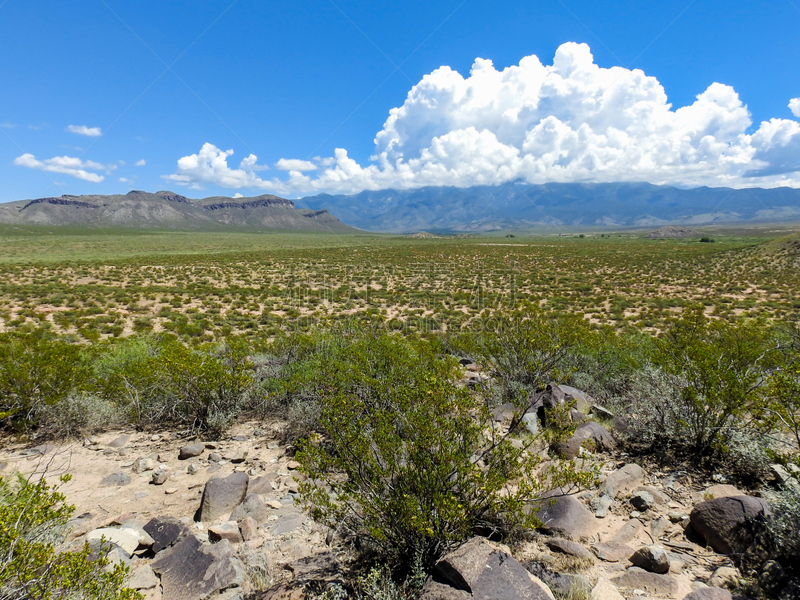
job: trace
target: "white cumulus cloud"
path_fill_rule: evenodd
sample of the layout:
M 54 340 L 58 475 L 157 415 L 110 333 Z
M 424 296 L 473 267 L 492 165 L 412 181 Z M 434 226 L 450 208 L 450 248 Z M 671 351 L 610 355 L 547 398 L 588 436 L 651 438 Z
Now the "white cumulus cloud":
M 227 163 L 227 158 L 233 154 L 233 150 L 222 151 L 211 143 L 205 143 L 199 152 L 179 159 L 177 173 L 164 177 L 168 180 L 200 190 L 204 184 L 211 184 L 226 188 L 238 189 L 243 188 L 265 188 L 266 182 L 257 176 L 254 171 L 264 168 L 257 165 L 257 158 L 253 153 L 242 160 L 238 169 L 231 169 Z
M 34 155 L 29 153 L 25 153 L 14 160 L 14 165 L 50 172 L 69 175 L 76 178 L 91 182 L 98 183 L 103 181 L 105 177 L 95 171 L 102 171 L 109 173 L 115 169 L 117 165 L 105 165 L 92 161 L 84 161 L 79 158 L 66 156 L 54 157 L 49 159 L 41 160 L 36 159 Z
M 794 98 L 790 100 L 788 105 L 791 111 L 794 116 L 800 118 L 800 97 Z
M 135 166 L 140 167 L 145 166 L 146 164 L 146 160 L 144 159 L 139 159 L 135 164 Z
M 98 137 L 102 135 L 102 130 L 98 127 L 89 127 L 82 125 L 70 125 L 66 128 L 69 132 L 90 137 Z
M 278 168 L 289 172 L 285 178 L 259 179 L 243 162 L 239 169 L 229 169 L 225 158 L 231 154 L 206 143 L 199 154 L 179 159 L 177 173 L 167 177 L 186 185 L 213 184 L 231 188 L 252 187 L 284 194 L 327 192 L 351 193 L 366 189 L 409 188 L 440 185 L 461 186 L 502 183 L 519 180 L 531 183 L 645 181 L 657 184 L 728 186 L 800 186 L 800 123 L 785 119 L 766 120 L 751 133 L 752 117 L 734 88 L 714 82 L 688 106 L 674 108 L 659 80 L 638 69 L 598 67 L 587 44 L 565 43 L 557 49 L 552 64 L 543 64 L 537 56 L 526 56 L 517 64 L 498 71 L 490 60 L 476 59 L 467 77 L 444 65 L 428 74 L 410 90 L 403 105 L 391 109 L 382 129 L 375 135 L 375 150 L 368 164 L 361 165 L 340 148 L 330 157 L 307 161 L 280 159 Z M 793 111 L 800 110 L 800 98 L 789 103 Z M 304 174 L 311 166 L 318 168 L 314 176 Z
M 297 159 L 288 159 L 280 158 L 275 165 L 277 169 L 285 171 L 296 171 L 300 172 L 317 170 L 317 165 L 310 161 Z

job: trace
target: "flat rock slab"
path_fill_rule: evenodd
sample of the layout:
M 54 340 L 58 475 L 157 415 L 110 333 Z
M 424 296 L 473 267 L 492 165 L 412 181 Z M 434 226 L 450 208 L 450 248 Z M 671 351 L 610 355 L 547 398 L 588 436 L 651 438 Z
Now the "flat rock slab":
M 634 553 L 634 548 L 625 544 L 610 542 L 605 543 L 596 543 L 591 546 L 592 552 L 600 559 L 606 562 L 615 562 L 627 560 Z
M 139 545 L 139 539 L 137 535 L 133 533 L 114 528 L 98 528 L 86 534 L 86 540 L 91 546 L 95 547 L 103 540 L 120 548 L 130 557 Z
M 272 526 L 271 531 L 272 535 L 281 535 L 293 531 L 305 523 L 306 519 L 302 514 L 294 512 L 287 514 L 284 516 Z
M 753 533 L 751 529 L 753 520 L 766 518 L 772 514 L 768 503 L 762 499 L 749 496 L 739 496 L 735 497 L 723 497 L 702 502 L 693 509 L 690 516 L 691 527 L 703 537 L 716 552 L 723 554 L 728 554 L 745 550 L 753 540 Z
M 223 515 L 229 513 L 245 499 L 248 490 L 249 476 L 242 471 L 232 473 L 226 477 L 214 477 L 208 480 L 205 486 L 200 507 L 195 519 L 202 522 L 212 521 Z
M 610 541 L 619 544 L 626 544 L 634 539 L 644 528 L 643 524 L 637 519 L 631 519 L 624 524 L 613 536 Z
M 125 585 L 130 588 L 136 590 L 148 590 L 154 588 L 161 582 L 153 570 L 149 565 L 142 565 L 132 573 Z
M 420 600 L 496 600 L 500 598 L 507 600 L 554 600 L 554 596 L 547 586 L 530 573 L 517 561 L 509 555 L 496 548 L 482 538 L 474 538 L 461 547 L 445 556 L 434 568 L 432 577 L 422 590 Z
M 108 487 L 115 486 L 119 487 L 123 486 L 128 485 L 131 481 L 130 477 L 125 473 L 122 472 L 112 473 L 99 482 L 101 487 Z
M 154 572 L 160 575 L 164 598 L 172 600 L 202 600 L 220 591 L 243 584 L 245 580 L 245 571 L 243 565 L 228 542 L 224 541 L 205 547 L 194 535 L 188 535 L 172 547 L 158 555 L 151 565 Z
M 608 475 L 600 487 L 600 492 L 605 493 L 612 497 L 616 497 L 627 492 L 630 492 L 641 485 L 645 472 L 638 464 L 631 463 Z
M 561 553 L 584 559 L 593 560 L 594 558 L 591 552 L 579 543 L 561 538 L 553 538 L 546 541 L 545 544 L 550 550 Z
M 562 495 L 557 491 L 551 491 L 544 495 L 542 499 L 530 504 L 528 509 L 534 512 L 537 517 L 542 523 L 541 530 L 550 535 L 555 535 L 571 539 L 576 539 L 591 535 L 595 532 L 598 526 L 596 518 L 583 504 L 571 495 Z
M 616 587 L 631 590 L 642 590 L 648 593 L 664 596 L 671 598 L 676 598 L 680 588 L 678 582 L 671 576 L 647 572 L 637 567 L 632 567 L 623 574 L 611 580 Z
M 340 580 L 342 575 L 341 565 L 334 555 L 330 552 L 322 552 L 301 558 L 286 565 L 286 568 L 293 573 L 295 580 L 302 581 L 323 581 L 328 582 Z

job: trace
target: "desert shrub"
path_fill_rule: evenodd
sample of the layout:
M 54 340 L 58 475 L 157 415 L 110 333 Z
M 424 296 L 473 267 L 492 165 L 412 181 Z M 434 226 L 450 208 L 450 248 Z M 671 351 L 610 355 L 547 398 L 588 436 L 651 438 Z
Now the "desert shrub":
M 301 487 L 301 495 L 316 521 L 357 535 L 364 546 L 393 568 L 407 572 L 415 556 L 427 568 L 448 551 L 466 541 L 476 530 L 504 532 L 536 522 L 524 509 L 543 484 L 533 474 L 539 457 L 513 445 L 508 436 L 494 438 L 489 410 L 480 397 L 455 384 L 458 371 L 456 361 L 440 356 L 437 343 L 377 334 L 351 340 L 346 360 L 334 365 L 320 391 L 320 436 L 313 435 L 301 441 L 297 459 L 308 479 Z M 589 479 L 563 468 L 552 485 Z
M 77 551 L 65 551 L 57 549 L 65 536 L 67 521 L 75 508 L 64 503 L 65 497 L 56 490 L 50 488 L 43 478 L 36 482 L 30 482 L 19 475 L 11 478 L 0 477 L 0 598 L 7 600 L 41 600 L 82 598 L 96 600 L 129 600 L 140 599 L 141 595 L 122 586 L 128 569 L 121 564 L 110 569 L 106 558 L 91 559 L 92 551 L 88 545 Z M 62 477 L 62 483 L 69 478 Z
M 51 437 L 62 438 L 76 437 L 103 431 L 119 423 L 124 421 L 124 416 L 116 403 L 97 395 L 85 392 L 70 394 L 56 403 L 44 406 L 41 412 L 39 422 L 42 431 Z
M 72 393 L 80 391 L 90 377 L 90 368 L 86 355 L 79 346 L 35 332 L 31 333 L 0 333 L 0 424 L 20 430 L 37 427 L 40 413 L 44 407 L 58 403 Z
M 711 321 L 704 315 L 702 305 L 687 310 L 682 316 L 672 321 L 662 336 L 657 340 L 654 361 L 661 371 L 660 376 L 672 393 L 657 399 L 660 403 L 674 405 L 661 407 L 658 411 L 664 417 L 661 423 L 668 429 L 673 440 L 695 454 L 706 455 L 715 452 L 724 454 L 729 451 L 733 431 L 753 429 L 763 415 L 763 388 L 765 375 L 775 363 L 776 357 L 768 329 L 762 321 L 740 320 L 733 322 Z
M 514 397 L 539 389 L 552 380 L 564 380 L 568 374 L 570 357 L 579 345 L 587 341 L 590 331 L 583 319 L 576 315 L 547 314 L 533 304 L 507 314 L 500 314 L 481 318 L 472 323 L 471 331 L 452 341 L 455 348 L 473 356 L 491 369 L 493 375 L 501 381 L 507 396 Z
M 95 365 L 98 392 L 105 398 L 119 401 L 128 413 L 130 420 L 141 425 L 180 424 L 194 429 L 205 430 L 214 435 L 223 432 L 238 414 L 248 406 L 254 382 L 254 369 L 248 358 L 249 347 L 239 338 L 231 338 L 221 344 L 202 344 L 191 349 L 172 337 L 125 340 L 113 346 L 99 358 Z
M 787 432 L 790 436 L 793 447 L 792 451 L 784 451 L 783 459 L 793 461 L 800 466 L 800 323 L 794 322 L 783 326 L 779 332 L 783 361 L 780 367 L 773 372 L 769 380 L 769 402 L 767 408 L 767 417 L 777 429 Z

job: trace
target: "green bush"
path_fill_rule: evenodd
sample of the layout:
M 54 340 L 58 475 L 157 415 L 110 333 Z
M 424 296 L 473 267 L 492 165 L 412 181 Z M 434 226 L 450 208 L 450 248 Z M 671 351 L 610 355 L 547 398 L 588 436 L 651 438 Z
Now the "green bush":
M 79 346 L 57 339 L 52 339 L 38 333 L 0 333 L 0 425 L 18 430 L 26 430 L 37 426 L 41 410 L 46 406 L 55 404 L 64 399 L 71 393 L 80 391 L 89 379 L 91 372 L 87 357 Z
M 511 313 L 485 317 L 473 322 L 471 332 L 452 340 L 455 349 L 472 356 L 491 370 L 492 374 L 502 382 L 508 396 L 512 397 L 539 389 L 553 380 L 563 380 L 569 375 L 570 359 L 578 347 L 589 340 L 591 330 L 581 316 L 569 315 L 547 314 L 534 305 L 527 305 Z
M 672 393 L 657 399 L 661 406 L 660 411 L 661 425 L 676 432 L 676 442 L 697 455 L 705 455 L 715 452 L 728 453 L 733 432 L 756 429 L 764 415 L 763 391 L 765 375 L 776 364 L 777 358 L 769 329 L 762 321 L 738 320 L 734 322 L 712 321 L 704 315 L 702 305 L 687 310 L 682 316 L 672 321 L 668 328 L 658 340 L 654 360 Z
M 476 531 L 508 532 L 516 527 L 533 525 L 536 520 L 523 509 L 543 485 L 533 474 L 539 457 L 512 444 L 509 436 L 495 437 L 488 407 L 479 396 L 454 383 L 459 371 L 454 360 L 440 357 L 437 343 L 399 338 L 384 334 L 358 336 L 349 342 L 346 359 L 325 365 L 327 379 L 320 385 L 320 428 L 324 436 L 310 436 L 301 442 L 297 458 L 309 479 L 301 486 L 301 495 L 316 521 L 357 535 L 364 546 L 392 566 L 407 572 L 415 557 L 427 568 L 445 553 L 467 540 Z M 569 480 L 586 482 L 589 477 L 564 469 L 558 472 L 556 486 Z
M 46 600 L 83 598 L 93 600 L 134 600 L 143 598 L 138 592 L 122 587 L 128 568 L 118 564 L 110 571 L 106 558 L 90 559 L 91 549 L 87 544 L 79 551 L 59 551 L 57 546 L 63 541 L 67 522 L 75 507 L 64 504 L 64 496 L 47 485 L 43 478 L 34 483 L 19 475 L 10 479 L 0 477 L 0 598 L 11 600 Z M 67 475 L 61 481 L 69 480 Z

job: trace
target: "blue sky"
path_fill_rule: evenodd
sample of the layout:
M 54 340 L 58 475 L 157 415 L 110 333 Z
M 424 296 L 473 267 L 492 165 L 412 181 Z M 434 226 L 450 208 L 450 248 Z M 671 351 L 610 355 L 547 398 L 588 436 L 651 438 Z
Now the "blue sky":
M 303 3 L 230 0 L 203 2 L 0 0 L 0 82 L 0 201 L 46 196 L 170 189 L 189 196 L 277 193 L 292 198 L 316 193 L 431 185 L 469 185 L 510 181 L 646 181 L 681 185 L 800 186 L 800 2 L 785 0 L 758 2 L 703 0 L 657 3 L 562 0 L 535 2 L 318 0 Z

